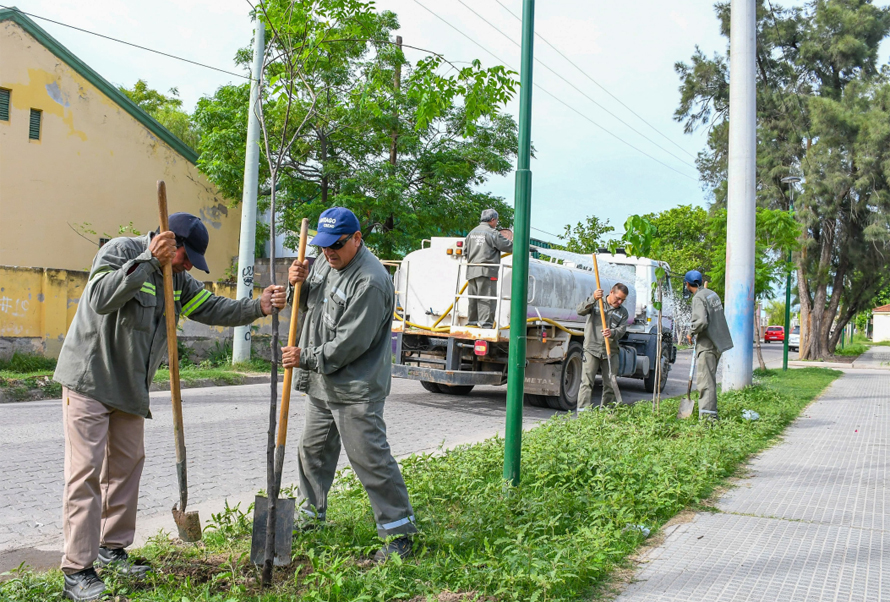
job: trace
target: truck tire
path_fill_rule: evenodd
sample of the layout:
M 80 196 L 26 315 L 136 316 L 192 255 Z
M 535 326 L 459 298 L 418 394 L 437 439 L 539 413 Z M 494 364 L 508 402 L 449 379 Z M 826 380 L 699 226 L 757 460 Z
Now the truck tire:
M 424 389 L 430 392 L 435 393 L 440 393 L 443 392 L 439 389 L 439 385 L 435 383 L 427 381 L 420 381 L 420 383 Z
M 547 396 L 548 405 L 553 409 L 564 411 L 574 411 L 577 407 L 583 369 L 583 348 L 581 344 L 573 341 L 569 345 L 567 353 L 562 365 L 560 384 L 560 396 Z
M 661 386 L 660 389 L 663 393 L 664 391 L 670 369 L 670 364 L 671 350 L 663 343 L 662 350 Z M 648 393 L 653 393 L 655 390 L 655 363 L 653 362 L 647 377 L 643 379 L 644 385 L 644 390 Z
M 470 393 L 473 389 L 475 385 L 451 385 L 437 384 L 438 387 L 441 393 L 453 395 L 466 395 Z
M 546 396 L 542 395 L 534 394 L 525 394 L 524 396 L 525 402 L 534 407 L 548 408 L 550 407 Z

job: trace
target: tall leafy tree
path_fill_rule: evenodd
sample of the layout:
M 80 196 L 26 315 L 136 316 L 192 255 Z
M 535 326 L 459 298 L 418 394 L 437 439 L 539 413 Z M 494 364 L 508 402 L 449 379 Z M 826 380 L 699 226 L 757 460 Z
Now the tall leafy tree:
M 281 165 L 276 175 L 279 213 L 286 231 L 295 232 L 302 217 L 313 219 L 333 204 L 351 208 L 360 219 L 366 243 L 382 257 L 400 256 L 419 246 L 422 238 L 466 233 L 485 207 L 495 207 L 508 225 L 513 210 L 500 198 L 480 190 L 490 174 L 508 174 L 517 145 L 515 121 L 500 111 L 517 86 L 510 73 L 501 67 L 486 69 L 477 62 L 459 68 L 435 53 L 411 65 L 392 34 L 399 24 L 393 12 L 375 12 L 370 2 L 317 0 L 299 5 L 298 24 L 319 23 L 319 15 L 341 3 L 354 17 L 347 19 L 326 19 L 311 43 L 306 44 L 298 80 L 286 74 L 282 58 L 297 47 L 294 35 L 278 35 L 267 51 L 264 119 L 269 131 L 287 131 L 292 143 L 283 151 L 263 149 L 261 188 L 271 189 L 269 163 Z M 248 85 L 221 87 L 213 97 L 201 99 L 194 117 L 204 135 L 199 166 L 230 198 L 240 198 L 246 133 Z M 294 23 L 280 17 L 294 12 L 290 2 L 265 3 L 268 28 L 284 31 Z M 249 63 L 249 51 L 241 51 L 237 60 Z M 291 99 L 289 112 L 280 104 L 288 93 Z
M 802 325 L 801 356 L 806 359 L 824 358 L 834 350 L 843 326 L 870 303 L 873 295 L 890 281 L 887 255 L 890 251 L 890 138 L 888 115 L 890 92 L 886 69 L 878 64 L 878 47 L 890 30 L 890 10 L 867 0 L 814 0 L 801 7 L 786 8 L 760 1 L 757 6 L 756 76 L 757 80 L 757 202 L 762 208 L 789 211 L 792 192 L 780 180 L 787 175 L 803 175 L 803 193 L 795 197 L 795 217 L 801 228 L 799 251 L 794 254 L 800 301 Z M 708 147 L 697 158 L 702 181 L 712 190 L 717 207 L 725 206 L 728 135 L 728 59 L 725 55 L 705 56 L 698 48 L 689 62 L 675 65 L 681 80 L 681 101 L 675 116 L 689 130 L 708 128 Z M 730 4 L 722 2 L 715 5 L 723 36 L 729 37 Z
M 178 88 L 171 88 L 168 96 L 149 87 L 145 80 L 139 79 L 132 88 L 119 87 L 120 91 L 126 95 L 145 112 L 160 123 L 193 149 L 198 149 L 200 142 L 200 136 L 188 113 L 182 107 L 182 100 L 178 98 Z
M 564 247 L 567 251 L 586 254 L 594 253 L 606 244 L 606 237 L 615 230 L 613 226 L 609 225 L 609 219 L 601 220 L 596 216 L 587 216 L 584 222 L 578 222 L 573 226 L 567 223 L 564 234 L 558 237 L 565 242 Z

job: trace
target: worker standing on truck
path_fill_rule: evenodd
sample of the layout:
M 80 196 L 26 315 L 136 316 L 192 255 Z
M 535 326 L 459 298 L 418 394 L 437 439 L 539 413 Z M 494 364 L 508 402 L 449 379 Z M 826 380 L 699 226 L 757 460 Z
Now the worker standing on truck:
M 497 284 L 499 269 L 496 265 L 482 266 L 475 266 L 471 264 L 499 264 L 502 252 L 510 253 L 513 249 L 512 234 L 507 231 L 497 231 L 498 213 L 493 209 L 487 209 L 482 212 L 479 225 L 468 234 L 464 246 L 468 264 L 467 272 L 469 301 L 468 318 L 468 325 L 476 325 L 481 328 L 492 328 L 494 324 L 494 313 L 496 305 Z M 474 296 L 492 297 L 488 299 L 473 298 Z M 501 232 L 508 232 L 506 236 Z
M 285 291 L 283 286 L 268 286 L 259 299 L 234 300 L 216 296 L 188 273 L 193 267 L 210 273 L 204 256 L 209 242 L 209 232 L 198 217 L 182 212 L 169 216 L 169 231 L 134 237 L 118 237 L 103 245 L 96 256 L 70 328 L 65 338 L 53 379 L 62 385 L 62 404 L 65 441 L 63 509 L 64 552 L 61 565 L 64 576 L 63 596 L 78 602 L 102 599 L 106 587 L 93 567 L 108 567 L 127 577 L 142 577 L 150 567 L 132 562 L 125 549 L 134 542 L 140 482 L 145 458 L 144 442 L 145 418 L 151 418 L 149 386 L 167 351 L 164 313 L 168 311 L 208 325 L 231 326 L 246 325 L 285 306 Z M 165 308 L 163 265 L 172 264 L 175 308 Z
M 684 279 L 685 287 L 693 294 L 691 335 L 697 336 L 695 364 L 697 375 L 696 383 L 699 394 L 699 417 L 714 420 L 718 420 L 716 381 L 717 366 L 722 353 L 732 348 L 733 344 L 724 313 L 724 309 L 718 293 L 703 287 L 703 276 L 699 271 L 693 270 L 686 273 Z
M 596 374 L 601 372 L 603 390 L 601 405 L 613 404 L 616 400 L 607 369 L 616 375 L 619 368 L 619 358 L 617 342 L 626 334 L 628 319 L 628 311 L 623 305 L 629 293 L 627 286 L 617 282 L 604 300 L 605 321 L 607 328 L 603 331 L 598 300 L 603 299 L 603 289 L 596 289 L 591 296 L 577 307 L 576 311 L 579 316 L 588 316 L 585 327 L 582 380 L 578 398 L 578 411 L 588 409 L 591 405 L 593 387 Z M 611 361 L 606 368 L 609 356 L 606 352 L 605 342 L 608 338 L 611 346 Z
M 395 297 L 392 279 L 383 265 L 363 244 L 359 221 L 350 210 L 334 206 L 319 216 L 318 233 L 310 243 L 322 247 L 325 261 L 315 261 L 310 274 L 307 260 L 301 265 L 296 260 L 289 269 L 289 299 L 293 302 L 293 285 L 303 282 L 299 302 L 306 313 L 299 347 L 284 347 L 282 359 L 285 368 L 298 368 L 294 387 L 308 394 L 305 423 L 298 454 L 299 492 L 303 500 L 297 529 L 309 529 L 324 521 L 329 491 L 333 482 L 343 441 L 351 467 L 368 494 L 376 521 L 378 535 L 387 542 L 375 555 L 375 561 L 384 561 L 393 553 L 406 558 L 412 550 L 411 534 L 416 533 L 415 519 L 404 480 L 388 444 L 383 416 L 385 399 L 391 390 L 391 324 Z

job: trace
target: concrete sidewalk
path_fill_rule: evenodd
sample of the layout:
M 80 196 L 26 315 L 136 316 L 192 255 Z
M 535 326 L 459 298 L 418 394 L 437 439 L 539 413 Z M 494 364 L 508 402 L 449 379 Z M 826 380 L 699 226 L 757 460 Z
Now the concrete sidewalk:
M 697 513 L 691 522 L 668 527 L 664 544 L 647 552 L 635 580 L 618 599 L 623 602 L 738 601 L 878 601 L 890 599 L 890 518 L 885 516 L 890 500 L 886 486 L 889 461 L 887 450 L 890 439 L 890 376 L 873 370 L 851 370 L 838 380 L 786 430 L 783 442 L 760 455 L 749 465 L 752 475 L 719 500 L 719 513 Z
M 859 356 L 853 363 L 853 368 L 878 369 L 890 370 L 890 347 L 882 346 L 872 346 L 864 353 Z

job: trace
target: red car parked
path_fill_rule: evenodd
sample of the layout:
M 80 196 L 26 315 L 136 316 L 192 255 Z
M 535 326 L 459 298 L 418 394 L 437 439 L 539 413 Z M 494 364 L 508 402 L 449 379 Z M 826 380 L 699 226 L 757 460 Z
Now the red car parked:
M 784 328 L 783 326 L 769 326 L 766 330 L 764 336 L 764 342 L 769 343 L 773 341 L 783 342 L 785 337 Z

